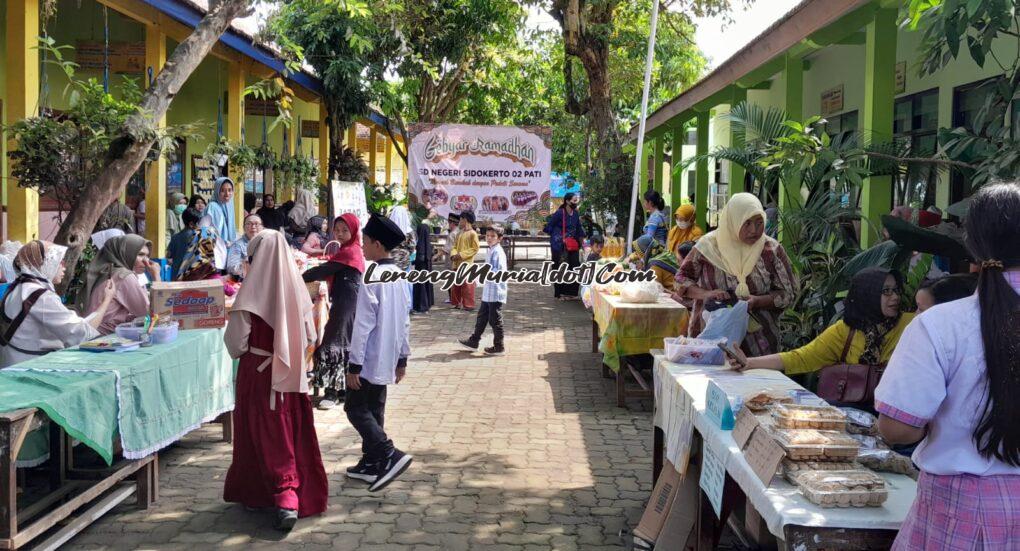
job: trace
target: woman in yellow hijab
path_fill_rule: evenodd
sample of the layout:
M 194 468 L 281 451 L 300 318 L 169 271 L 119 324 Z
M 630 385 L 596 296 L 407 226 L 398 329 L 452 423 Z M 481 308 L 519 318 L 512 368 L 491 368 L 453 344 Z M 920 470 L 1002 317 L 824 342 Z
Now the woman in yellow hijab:
M 753 356 L 779 352 L 779 314 L 795 300 L 798 284 L 785 250 L 779 242 L 764 234 L 766 216 L 758 197 L 748 193 L 739 193 L 731 197 L 721 213 L 719 228 L 701 237 L 676 274 L 675 298 L 694 300 L 694 310 L 691 322 L 691 335 L 696 336 L 703 325 L 702 315 L 706 301 L 718 301 L 747 300 L 753 318 L 742 348 Z
M 674 277 L 684 259 L 679 251 L 681 244 L 697 241 L 704 233 L 702 229 L 695 224 L 695 207 L 688 203 L 677 208 L 674 213 L 674 225 L 668 233 L 666 250 L 652 259 L 649 264 L 651 269 L 656 276 L 657 281 L 667 289 L 672 289 L 674 284 Z

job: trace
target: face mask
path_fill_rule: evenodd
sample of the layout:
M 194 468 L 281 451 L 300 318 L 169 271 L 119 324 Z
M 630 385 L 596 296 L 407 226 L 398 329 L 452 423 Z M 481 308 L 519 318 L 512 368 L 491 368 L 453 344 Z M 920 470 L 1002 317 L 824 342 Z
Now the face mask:
M 686 221 L 679 221 L 678 223 L 677 221 L 677 226 L 681 229 L 688 229 L 690 226 L 690 222 Z
M 174 212 L 178 215 L 182 215 L 185 210 L 187 209 L 187 205 L 186 205 L 179 204 L 174 206 Z

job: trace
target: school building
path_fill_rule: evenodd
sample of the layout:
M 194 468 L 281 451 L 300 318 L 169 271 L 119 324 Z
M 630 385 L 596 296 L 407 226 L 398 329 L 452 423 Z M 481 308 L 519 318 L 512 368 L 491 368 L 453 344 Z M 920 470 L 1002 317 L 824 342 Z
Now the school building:
M 934 75 L 919 77 L 921 32 L 898 27 L 898 17 L 907 0 L 806 0 L 689 89 L 647 116 L 642 183 L 660 189 L 674 208 L 693 193 L 700 223 L 704 225 L 732 193 L 753 189 L 753 184 L 742 168 L 725 161 L 704 161 L 682 169 L 680 160 L 709 152 L 718 145 L 738 144 L 741 139 L 719 116 L 743 101 L 784 109 L 790 119 L 802 121 L 818 114 L 827 119 L 830 136 L 856 130 L 870 141 L 909 143 L 913 156 L 928 156 L 935 152 L 938 129 L 970 125 L 991 87 L 981 85 L 1002 76 L 1002 69 L 991 59 L 980 68 L 965 53 Z M 969 184 L 959 175 L 933 170 L 904 177 L 875 177 L 865 180 L 860 199 L 862 216 L 876 222 L 896 204 L 916 203 L 943 208 L 968 196 Z M 1016 39 L 997 40 L 992 46 L 999 59 L 1011 60 L 1020 54 Z M 665 154 L 664 140 L 684 144 L 675 162 Z M 1011 128 L 1020 133 L 1020 101 L 1011 109 Z M 872 239 L 862 231 L 865 246 Z M 636 140 L 636 126 L 629 137 Z
M 55 117 L 69 105 L 67 76 L 36 49 L 38 36 L 50 36 L 56 44 L 75 47 L 65 57 L 79 64 L 76 78 L 95 78 L 105 83 L 113 96 L 118 97 L 127 77 L 145 85 L 156 75 L 181 40 L 187 37 L 206 12 L 206 0 L 41 0 L 0 0 L 4 40 L 0 40 L 0 95 L 4 125 L 41 113 Z M 326 113 L 321 101 L 322 82 L 310 73 L 291 74 L 286 79 L 296 95 L 292 112 L 294 123 L 288 131 L 282 124 L 269 131 L 276 114 L 275 102 L 242 97 L 245 87 L 284 71 L 284 63 L 275 52 L 254 42 L 252 35 L 256 29 L 247 21 L 236 22 L 223 36 L 173 100 L 164 123 L 171 125 L 200 123 L 195 136 L 179 141 L 169 160 L 147 163 L 136 177 L 132 189 L 145 189 L 146 233 L 160 256 L 165 249 L 165 215 L 167 194 L 174 192 L 210 194 L 214 169 L 203 160 L 203 153 L 221 137 L 255 146 L 267 143 L 280 157 L 285 153 L 316 159 L 323 175 L 328 154 Z M 37 238 L 53 238 L 57 228 L 56 204 L 19 185 L 11 175 L 7 152 L 17 145 L 6 141 L 2 150 L 3 237 L 24 242 Z M 384 130 L 387 121 L 375 111 L 346 130 L 345 143 L 354 146 L 369 164 L 371 183 L 403 182 L 406 170 Z M 244 175 L 232 173 L 236 180 L 243 178 L 247 192 L 276 192 L 282 204 L 295 190 L 274 188 L 271 175 L 250 172 Z M 237 212 L 242 212 L 243 194 L 238 180 Z M 55 13 L 47 19 L 42 13 L 55 6 Z

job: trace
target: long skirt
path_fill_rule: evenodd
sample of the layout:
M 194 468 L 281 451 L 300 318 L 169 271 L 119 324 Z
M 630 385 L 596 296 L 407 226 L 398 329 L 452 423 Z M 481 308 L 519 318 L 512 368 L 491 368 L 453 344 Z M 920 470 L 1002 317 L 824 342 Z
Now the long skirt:
M 574 269 L 580 266 L 580 255 L 579 251 L 568 252 L 564 250 L 554 250 L 552 252 L 552 260 L 554 269 L 565 261 L 570 269 Z M 555 298 L 566 297 L 577 297 L 579 293 L 579 284 L 554 284 L 554 294 Z
M 238 503 L 255 508 L 274 507 L 297 510 L 300 517 L 316 515 L 325 511 L 327 505 L 328 485 L 315 430 L 312 406 L 308 395 L 304 393 L 275 393 L 275 410 L 270 406 L 271 386 L 271 370 L 268 366 L 260 372 L 256 370 L 266 357 L 248 352 L 240 358 L 236 383 L 236 402 L 233 416 L 235 428 L 232 461 L 226 477 L 224 492 L 225 501 Z M 251 346 L 271 351 L 272 331 L 261 319 L 253 319 Z M 268 345 L 264 341 L 268 331 Z
M 983 477 L 971 475 L 940 476 L 922 472 L 918 481 L 915 501 L 896 538 L 893 549 L 898 551 L 943 550 L 975 551 L 984 550 L 1020 550 L 1020 498 L 1020 476 L 1003 475 Z

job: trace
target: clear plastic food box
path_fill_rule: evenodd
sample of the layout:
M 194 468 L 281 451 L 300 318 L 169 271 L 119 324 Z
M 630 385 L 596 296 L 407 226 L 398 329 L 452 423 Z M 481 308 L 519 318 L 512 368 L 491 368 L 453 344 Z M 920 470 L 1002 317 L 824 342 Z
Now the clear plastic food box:
M 822 507 L 879 507 L 887 500 L 888 492 L 884 479 L 871 471 L 863 470 L 847 470 L 843 471 L 818 471 L 803 473 L 797 477 L 797 483 L 806 498 L 813 503 Z
M 834 431 L 828 431 L 809 429 L 780 429 L 775 431 L 776 440 L 786 452 L 787 458 L 796 461 L 852 461 L 856 459 L 859 449 L 859 443 L 845 433 Z
M 776 427 L 788 429 L 812 429 L 846 431 L 846 415 L 837 408 L 829 406 L 820 406 L 796 404 L 777 404 L 771 407 L 772 415 L 777 419 Z

